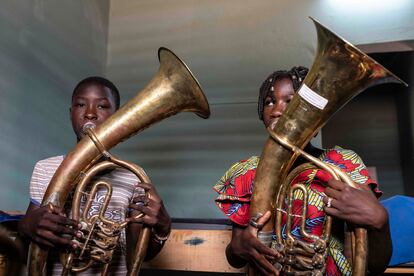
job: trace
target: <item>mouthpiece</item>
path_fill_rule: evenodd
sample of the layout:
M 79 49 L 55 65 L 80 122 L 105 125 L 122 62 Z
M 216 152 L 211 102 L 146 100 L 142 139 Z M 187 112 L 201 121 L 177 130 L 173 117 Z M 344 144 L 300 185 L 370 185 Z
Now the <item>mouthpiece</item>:
M 87 135 L 87 131 L 88 129 L 92 129 L 96 128 L 96 125 L 95 124 L 91 122 L 88 122 L 84 124 L 82 128 L 82 133 L 86 135 Z

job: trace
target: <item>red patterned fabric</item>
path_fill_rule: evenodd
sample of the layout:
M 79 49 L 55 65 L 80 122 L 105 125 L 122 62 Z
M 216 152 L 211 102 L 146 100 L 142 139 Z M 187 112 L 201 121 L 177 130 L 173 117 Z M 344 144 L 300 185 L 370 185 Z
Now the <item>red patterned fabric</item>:
M 226 216 L 235 223 L 244 226 L 248 225 L 250 217 L 249 209 L 256 170 L 259 161 L 259 157 L 252 157 L 246 160 L 243 160 L 233 165 L 213 188 L 219 194 L 216 199 L 216 203 Z M 307 187 L 308 195 L 306 226 L 308 232 L 317 235 L 321 235 L 323 231 L 323 227 L 325 216 L 323 209 L 324 205 L 323 200 L 323 193 L 327 182 L 331 179 L 331 175 L 325 171 L 318 169 L 307 169 L 294 178 L 291 185 L 299 183 L 303 184 Z M 370 178 L 367 170 L 361 159 L 355 152 L 337 147 L 324 151 L 324 152 L 319 158 L 324 161 L 340 168 L 344 171 L 357 183 L 363 185 L 370 185 L 375 194 L 379 197 L 383 193 L 378 189 L 378 185 Z M 343 247 L 341 243 L 333 237 L 330 243 L 330 253 L 327 260 L 327 266 L 326 275 L 348 275 L 352 272 L 350 266 L 342 253 Z M 293 214 L 301 215 L 302 207 L 303 193 L 300 191 L 295 191 L 293 201 Z M 299 217 L 294 217 L 291 232 L 295 237 L 300 238 L 299 229 L 301 221 Z M 285 221 L 286 223 L 286 215 L 282 216 L 282 235 L 286 237 Z

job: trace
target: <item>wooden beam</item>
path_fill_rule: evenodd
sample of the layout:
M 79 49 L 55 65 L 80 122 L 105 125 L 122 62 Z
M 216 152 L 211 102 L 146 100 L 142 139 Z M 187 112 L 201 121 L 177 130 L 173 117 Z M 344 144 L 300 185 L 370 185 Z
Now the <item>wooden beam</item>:
M 407 274 L 414 275 L 414 268 L 403 267 L 399 268 L 397 267 L 393 267 L 395 268 L 390 268 L 386 269 L 385 273 L 388 274 L 388 273 L 399 274 Z

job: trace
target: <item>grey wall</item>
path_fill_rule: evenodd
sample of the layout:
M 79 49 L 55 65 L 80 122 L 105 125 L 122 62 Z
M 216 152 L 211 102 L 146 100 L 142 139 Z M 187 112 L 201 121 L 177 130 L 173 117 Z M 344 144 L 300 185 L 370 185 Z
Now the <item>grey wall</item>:
M 108 74 L 121 88 L 125 99 L 130 98 L 146 84 L 157 71 L 158 63 L 156 53 L 159 46 L 169 47 L 185 60 L 200 82 L 209 100 L 212 112 L 211 118 L 204 121 L 191 114 L 180 114 L 148 129 L 117 149 L 125 158 L 135 161 L 145 168 L 158 188 L 173 216 L 178 217 L 222 217 L 213 202 L 215 195 L 211 188 L 230 165 L 239 160 L 260 153 L 266 136 L 261 123 L 257 120 L 256 107 L 258 88 L 265 77 L 274 70 L 300 64 L 309 66 L 312 62 L 316 45 L 316 32 L 308 16 L 312 16 L 354 44 L 364 44 L 365 48 L 383 42 L 400 41 L 399 48 L 411 49 L 414 36 L 414 1 L 357 1 L 313 1 L 303 0 L 241 1 L 231 0 L 123 1 L 111 1 L 108 49 Z M 387 196 L 403 191 L 401 177 L 396 189 L 387 189 Z
M 38 160 L 50 156 L 64 153 L 74 145 L 75 139 L 69 120 L 70 93 L 77 81 L 90 74 L 105 74 L 109 2 L 99 0 L 81 1 L 6 0 L 1 2 L 0 15 L 0 93 L 1 97 L 0 106 L 0 177 L 1 181 L 0 210 L 25 210 L 29 202 L 28 185 L 34 164 Z

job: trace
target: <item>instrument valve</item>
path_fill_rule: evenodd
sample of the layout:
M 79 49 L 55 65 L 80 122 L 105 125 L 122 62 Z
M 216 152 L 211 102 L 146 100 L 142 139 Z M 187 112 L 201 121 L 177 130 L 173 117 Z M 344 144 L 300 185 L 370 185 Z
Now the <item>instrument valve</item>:
M 79 223 L 81 227 L 80 226 L 80 230 L 87 230 L 88 226 L 88 224 L 84 221 L 80 221 Z
M 322 253 L 324 253 L 326 249 L 326 243 L 325 241 L 321 239 L 317 239 L 317 241 L 316 239 L 313 245 L 315 252 Z
M 322 268 L 324 265 L 324 257 L 320 254 L 315 254 L 312 259 L 312 266 L 316 268 Z
M 274 242 L 276 241 L 272 242 L 272 248 L 277 251 L 279 252 L 283 252 L 284 248 L 284 245 L 282 243 Z
M 292 266 L 296 264 L 296 261 L 294 256 L 292 255 L 288 255 L 286 259 L 285 257 L 285 264 L 289 266 Z

